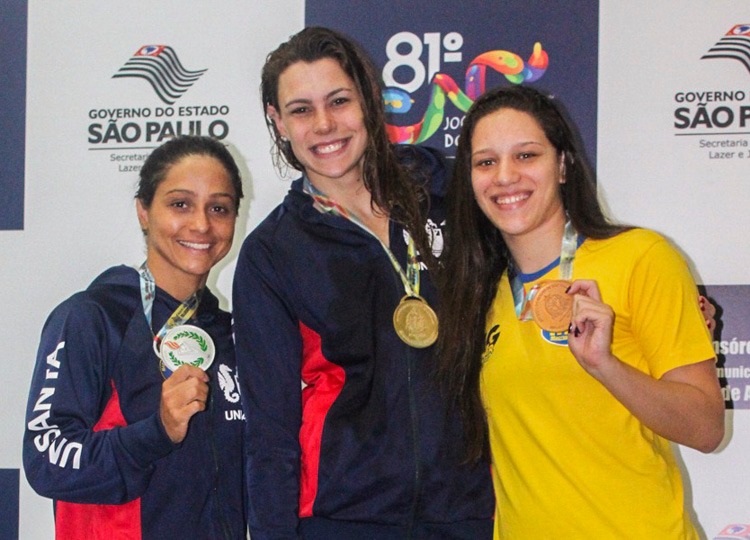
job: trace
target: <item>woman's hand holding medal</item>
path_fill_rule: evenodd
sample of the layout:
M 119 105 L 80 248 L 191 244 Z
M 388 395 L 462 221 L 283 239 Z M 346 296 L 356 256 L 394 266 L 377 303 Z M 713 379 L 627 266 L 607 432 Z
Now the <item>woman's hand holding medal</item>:
M 189 365 L 182 365 L 169 377 L 163 382 L 162 387 L 160 407 L 160 418 L 167 434 L 173 443 L 180 443 L 186 436 L 190 418 L 197 413 L 205 410 L 209 389 L 208 384 L 209 378 L 207 374 L 199 368 Z
M 595 372 L 605 366 L 605 362 L 618 361 L 611 353 L 611 346 L 614 323 L 614 313 L 611 307 L 603 302 L 596 282 L 592 280 L 576 280 L 570 286 L 566 293 L 573 296 L 571 321 L 569 329 L 568 344 L 571 351 L 583 368 L 592 375 L 596 376 Z M 716 310 L 715 306 L 703 296 L 699 296 L 699 306 L 709 329 L 712 333 L 716 326 L 715 316 Z
M 610 306 L 602 302 L 601 294 L 595 281 L 591 280 L 575 280 L 566 293 L 573 296 L 572 316 L 568 338 L 568 346 L 580 365 L 589 373 L 598 378 L 596 372 L 605 367 L 609 363 L 618 361 L 611 353 L 611 345 L 613 336 L 614 312 Z

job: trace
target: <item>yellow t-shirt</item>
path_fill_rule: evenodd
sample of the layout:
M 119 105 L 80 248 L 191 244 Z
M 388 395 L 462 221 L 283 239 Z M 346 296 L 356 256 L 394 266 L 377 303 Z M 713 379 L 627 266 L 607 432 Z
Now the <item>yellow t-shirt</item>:
M 488 416 L 497 506 L 495 525 L 495 539 L 526 540 L 539 538 L 592 539 L 629 538 L 641 540 L 693 539 L 698 537 L 684 508 L 682 480 L 668 441 L 650 431 L 579 365 L 567 347 L 567 333 L 551 334 L 544 332 L 532 321 L 518 321 L 507 274 L 501 280 L 488 320 L 487 347 L 481 378 L 481 389 Z M 682 258 L 660 235 L 648 230 L 634 229 L 607 240 L 586 240 L 576 251 L 572 279 L 595 279 L 604 301 L 615 310 L 613 352 L 620 360 L 656 378 L 674 368 L 714 358 L 710 336 L 697 302 L 698 291 Z M 521 276 L 527 291 L 536 281 L 559 278 L 557 263 L 533 276 Z

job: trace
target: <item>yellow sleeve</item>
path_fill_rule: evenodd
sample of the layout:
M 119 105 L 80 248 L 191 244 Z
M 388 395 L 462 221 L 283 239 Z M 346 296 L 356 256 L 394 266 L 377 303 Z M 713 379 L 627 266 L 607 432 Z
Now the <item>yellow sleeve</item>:
M 678 251 L 663 238 L 655 234 L 656 240 L 644 252 L 634 266 L 628 293 L 628 300 L 632 308 L 632 322 L 634 335 L 641 346 L 652 375 L 658 378 L 671 369 L 715 358 L 711 337 L 698 303 L 698 290 L 686 263 Z

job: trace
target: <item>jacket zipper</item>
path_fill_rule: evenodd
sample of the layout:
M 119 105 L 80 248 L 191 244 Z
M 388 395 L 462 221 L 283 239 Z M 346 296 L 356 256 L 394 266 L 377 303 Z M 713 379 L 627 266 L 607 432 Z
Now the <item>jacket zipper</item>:
M 218 452 L 216 446 L 216 442 L 214 426 L 214 411 L 215 407 L 214 398 L 214 392 L 209 387 L 209 397 L 207 410 L 204 412 L 210 415 L 208 418 L 209 430 L 209 438 L 214 464 L 214 484 L 213 489 L 215 493 L 214 499 L 216 506 L 216 512 L 218 521 L 225 539 L 230 540 L 232 537 L 224 512 L 224 506 L 222 503 L 222 494 L 219 489 L 220 483 L 221 468 L 220 468 Z
M 414 526 L 417 518 L 418 506 L 420 497 L 421 481 L 421 458 L 419 446 L 419 421 L 416 404 L 416 400 L 413 387 L 412 374 L 414 363 L 413 351 L 407 347 L 407 379 L 411 419 L 414 456 L 414 492 L 411 513 L 408 529 L 407 539 L 412 540 L 414 533 Z

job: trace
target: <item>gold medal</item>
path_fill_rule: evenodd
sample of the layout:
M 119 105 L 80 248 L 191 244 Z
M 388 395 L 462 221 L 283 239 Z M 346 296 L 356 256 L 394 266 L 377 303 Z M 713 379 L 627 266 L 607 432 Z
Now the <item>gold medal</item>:
M 402 298 L 393 315 L 393 322 L 396 333 L 403 342 L 415 348 L 427 348 L 436 341 L 438 334 L 438 320 L 434 311 L 424 299 L 419 296 L 407 295 Z
M 573 297 L 566 293 L 572 282 L 564 280 L 541 281 L 533 296 L 529 301 L 534 321 L 544 330 L 551 332 L 562 332 L 569 328 L 572 316 Z

